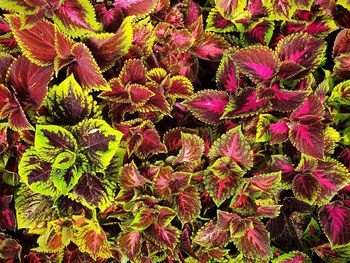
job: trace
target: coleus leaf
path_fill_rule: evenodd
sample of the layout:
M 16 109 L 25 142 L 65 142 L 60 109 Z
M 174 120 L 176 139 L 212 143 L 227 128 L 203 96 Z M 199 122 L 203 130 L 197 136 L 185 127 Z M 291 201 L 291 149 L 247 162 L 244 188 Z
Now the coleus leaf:
M 84 155 L 88 158 L 90 162 L 96 165 L 98 169 L 105 169 L 109 165 L 111 160 L 118 149 L 119 143 L 122 137 L 122 133 L 114 129 L 108 125 L 105 121 L 96 119 L 89 119 L 81 122 L 74 128 L 76 136 L 78 139 L 78 143 L 83 147 L 83 151 Z
M 96 6 L 95 4 L 95 9 L 97 21 L 101 23 L 104 30 L 104 31 L 113 33 L 116 32 L 123 20 L 124 16 L 122 11 L 120 8 L 116 8 L 114 7 L 108 8 L 103 4 L 97 4 Z
M 297 75 L 300 78 L 305 76 L 317 68 L 323 60 L 324 55 L 326 50 L 326 42 L 323 40 L 314 37 L 306 33 L 297 33 L 288 36 L 279 42 L 276 48 L 276 52 L 282 61 L 291 61 L 295 62 L 299 64 L 306 69 Z
M 216 125 L 220 122 L 220 118 L 224 111 L 225 106 L 228 102 L 228 96 L 226 92 L 222 91 L 207 90 L 203 90 L 196 93 L 190 98 L 184 102 L 185 106 L 193 113 L 195 117 L 204 122 L 212 125 Z
M 192 95 L 193 95 L 193 86 L 190 80 L 187 78 L 183 76 L 178 75 L 178 76 L 171 77 L 169 81 L 170 82 L 168 87 L 165 87 L 165 93 L 166 97 L 175 98 L 179 98 L 186 99 Z
M 22 246 L 14 239 L 8 237 L 1 233 L 0 236 L 0 259 L 2 259 L 4 263 L 16 262 L 14 261 L 20 257 L 20 253 L 22 249 Z
M 316 200 L 320 192 L 320 185 L 318 179 L 311 173 L 307 173 L 303 174 L 297 174 L 293 180 L 293 192 L 296 197 L 300 200 L 301 200 L 310 204 L 313 204 Z
M 225 157 L 218 158 L 209 168 L 211 172 L 206 174 L 204 178 L 204 182 L 206 189 L 209 193 L 216 205 L 219 206 L 228 198 L 232 196 L 237 190 L 242 181 L 242 178 L 245 173 L 245 171 L 240 168 L 235 161 L 231 160 L 229 156 L 223 156 Z
M 73 37 L 78 37 L 96 30 L 100 29 L 100 24 L 98 24 L 95 18 L 95 14 L 94 9 L 90 1 L 84 0 L 79 0 L 75 1 L 71 0 L 64 0 L 58 8 L 54 12 L 53 20 L 58 27 L 65 33 Z
M 290 127 L 290 139 L 293 144 L 299 151 L 303 153 L 319 159 L 323 159 L 324 155 L 324 133 L 323 128 L 321 123 L 317 123 L 310 125 L 306 125 L 298 123 L 292 123 Z
M 186 29 L 179 29 L 170 28 L 170 31 L 173 38 L 172 37 L 171 43 L 174 47 L 180 51 L 187 51 L 192 45 L 194 41 L 194 39 L 191 33 Z
M 68 70 L 68 74 L 73 73 L 76 79 L 82 87 L 86 90 L 96 89 L 97 90 L 111 90 L 107 83 L 102 74 L 100 69 L 97 64 L 93 56 L 85 44 L 81 43 L 76 43 L 71 47 L 71 52 L 75 59 L 75 63 L 69 66 Z
M 332 55 L 334 58 L 339 55 L 343 53 L 347 53 L 350 52 L 350 48 L 349 39 L 350 41 L 349 35 L 350 29 L 346 28 L 344 28 L 338 33 L 335 39 L 332 52 Z
M 6 75 L 10 66 L 14 60 L 14 59 L 11 55 L 1 52 L 0 53 L 0 83 L 4 84 L 5 83 Z
M 180 150 L 178 154 L 172 162 L 174 164 L 184 163 L 188 163 L 199 160 L 202 156 L 204 151 L 204 142 L 199 136 L 195 134 L 185 133 L 181 132 L 181 146 Z
M 148 14 L 151 12 L 155 9 L 157 5 L 157 1 L 153 0 L 117 0 L 114 2 L 114 6 L 122 9 L 124 13 L 128 16 L 134 16 L 132 15 L 139 16 Z
M 253 46 L 245 48 L 239 50 L 232 55 L 236 64 L 237 64 L 244 74 L 251 78 L 251 80 L 257 82 L 269 83 L 272 78 L 278 71 L 280 66 L 280 62 L 275 52 L 267 47 L 259 46 Z
M 245 138 L 241 130 L 241 125 L 231 129 L 224 134 L 217 140 L 213 144 L 208 155 L 210 160 L 214 161 L 218 158 L 225 156 L 229 157 L 231 160 L 236 162 L 245 169 L 251 168 L 253 164 L 253 153 L 248 142 Z
M 55 220 L 59 218 L 59 212 L 57 207 L 54 203 L 52 198 L 41 194 L 34 192 L 24 184 L 21 184 L 16 194 L 15 204 L 16 212 L 16 216 L 18 228 L 31 228 L 38 224 L 41 224 L 47 221 L 51 221 Z
M 206 33 L 202 33 L 192 46 L 192 50 L 197 56 L 197 57 L 205 60 L 214 61 L 220 61 L 221 58 L 225 50 L 226 50 L 231 47 L 230 46 L 228 42 L 221 36 L 215 33 L 211 32 L 204 32 Z
M 130 164 L 126 164 L 125 166 L 121 168 L 120 173 L 119 181 L 121 187 L 127 190 L 131 190 L 141 186 L 146 182 L 146 178 L 143 177 L 138 170 L 138 169 L 133 160 Z
M 37 9 L 24 1 L 10 0 L 3 0 L 1 3 L 1 5 L 2 9 L 10 11 L 14 11 L 17 12 L 30 14 L 35 12 L 36 10 Z
M 311 263 L 311 261 L 309 257 L 303 253 L 298 251 L 294 251 L 292 252 L 283 254 L 279 256 L 271 261 L 273 263 L 303 263 L 303 262 L 307 263 Z
M 26 108 L 37 108 L 41 105 L 43 101 L 46 96 L 48 83 L 52 77 L 53 69 L 52 67 L 41 67 L 34 64 L 24 56 L 20 56 L 12 63 L 11 68 L 9 72 L 8 81 L 11 85 L 16 93 L 17 98 L 27 104 Z
M 268 131 L 270 136 L 270 140 L 268 140 L 272 143 L 281 143 L 287 140 L 288 139 L 289 129 L 289 128 L 286 122 L 284 121 L 278 121 L 280 122 L 273 123 L 269 125 Z
M 239 236 L 241 237 L 236 238 L 235 243 L 237 247 L 245 256 L 249 258 L 260 259 L 266 259 L 270 258 L 271 250 L 269 242 L 268 234 L 262 222 L 255 218 L 247 218 L 242 222 L 244 225 L 244 232 Z
M 118 238 L 118 242 L 119 246 L 124 254 L 126 254 L 130 259 L 134 259 L 138 254 L 140 252 L 142 239 L 141 233 L 138 231 L 133 231 L 129 232 L 121 232 Z
M 74 153 L 77 149 L 77 143 L 75 139 L 71 133 L 62 127 L 54 125 L 37 125 L 36 129 L 34 146 L 38 152 L 39 156 L 45 160 L 52 162 L 55 157 L 60 153 L 65 151 L 69 152 L 70 151 Z
M 249 26 L 248 30 L 244 31 L 244 35 L 249 44 L 257 44 L 268 45 L 272 37 L 274 29 L 274 23 L 273 21 L 265 20 L 261 20 Z
M 77 185 L 78 181 L 83 174 L 83 171 L 72 166 L 75 161 L 75 154 L 65 152 L 59 154 L 56 159 L 53 165 L 52 164 L 53 169 L 50 175 L 55 186 L 63 195 L 67 195 L 69 191 L 73 189 Z
M 80 251 L 83 252 L 88 253 L 95 261 L 97 257 L 106 258 L 110 258 L 111 254 L 108 243 L 106 234 L 98 222 L 90 221 L 79 230 L 79 235 L 76 241 Z
M 235 26 L 230 20 L 226 20 L 220 13 L 219 11 L 214 8 L 209 12 L 209 14 L 206 21 L 206 31 L 216 32 L 219 33 L 223 33 L 230 32 L 234 31 L 236 27 Z
M 133 230 L 142 231 L 146 229 L 157 220 L 158 215 L 156 210 L 149 208 L 141 207 L 133 217 L 130 223 L 127 224 L 127 226 L 131 228 Z
M 328 157 L 324 160 L 320 160 L 317 162 L 317 166 L 312 172 L 314 176 L 318 179 L 320 186 L 320 193 L 318 196 L 316 201 L 318 205 L 324 204 L 330 201 L 338 191 L 348 184 L 350 180 L 349 181 L 350 176 L 349 172 L 344 165 L 331 158 Z
M 172 251 L 178 243 L 179 242 L 180 232 L 178 229 L 170 225 L 166 227 L 161 226 L 157 224 L 152 224 L 144 233 L 156 244 L 162 248 L 168 248 Z
M 88 38 L 85 42 L 87 46 L 93 55 L 99 67 L 100 67 L 103 72 L 113 66 L 116 59 L 126 54 L 131 46 L 133 38 L 132 19 L 131 17 L 128 17 L 123 20 L 123 22 L 115 34 L 113 33 L 107 33 L 97 34 L 92 36 Z
M 35 149 L 31 148 L 24 153 L 19 164 L 18 173 L 22 181 L 31 189 L 35 192 L 45 195 L 53 196 L 57 196 L 58 192 L 51 179 L 50 178 L 52 168 L 50 163 L 43 160 L 39 158 L 37 153 Z
M 196 243 L 207 248 L 214 247 L 222 247 L 226 246 L 230 239 L 230 232 L 228 228 L 222 228 L 218 227 L 218 223 L 216 220 L 212 220 L 208 222 L 196 233 L 196 234 L 193 240 Z
M 108 202 L 107 197 L 107 190 L 100 177 L 96 176 L 95 173 L 89 172 L 83 172 L 83 174 L 79 176 L 79 180 L 76 184 L 73 189 L 73 193 L 69 195 L 72 199 L 76 199 L 85 205 L 89 205 L 93 207 L 99 206 L 103 207 L 102 205 L 106 202 Z
M 45 101 L 48 112 L 45 118 L 45 123 L 53 123 L 63 125 L 73 125 L 77 124 L 81 121 L 92 117 L 96 114 L 97 116 L 97 108 L 96 103 L 90 95 L 78 84 L 73 75 L 71 75 L 68 77 L 58 85 L 56 85 L 49 90 L 46 101 Z
M 304 102 L 304 103 L 294 110 L 290 117 L 293 122 L 298 122 L 302 124 L 308 125 L 320 122 L 323 118 L 324 112 L 324 107 L 322 101 L 314 94 L 310 94 L 307 98 Z
M 215 0 L 215 6 L 222 16 L 227 19 L 230 20 L 234 19 L 243 12 L 245 7 L 246 7 L 246 1 L 231 1 L 219 0 Z
M 257 91 L 253 88 L 245 88 L 235 96 L 231 98 L 229 102 L 225 107 L 224 113 L 221 118 L 224 119 L 231 119 L 254 115 L 262 111 L 266 110 L 269 106 L 268 100 L 264 99 L 258 100 Z
M 322 228 L 331 244 L 335 246 L 339 245 L 343 245 L 347 244 L 350 240 L 350 223 L 347 219 L 350 215 L 350 209 L 347 207 L 337 203 L 338 202 L 333 202 L 322 207 L 319 211 L 319 218 Z
M 216 74 L 216 82 L 218 87 L 222 89 L 230 92 L 236 94 L 239 88 L 239 77 L 237 68 L 232 57 L 232 54 L 229 53 L 224 55 L 221 61 Z
M 257 174 L 250 178 L 249 179 L 249 183 L 248 190 L 251 196 L 252 196 L 257 199 L 266 199 L 273 198 L 277 193 L 280 189 L 281 173 L 281 171 L 277 171 L 279 172 L 275 172 L 263 174 Z
M 160 167 L 156 177 L 155 184 L 155 193 L 162 196 L 168 196 L 171 194 L 175 194 L 180 192 L 189 186 L 192 174 L 187 172 L 173 172 L 172 168 L 168 167 Z
M 199 197 L 199 195 L 195 187 L 191 186 L 184 190 L 179 193 L 175 198 L 175 204 L 178 212 L 178 216 L 182 223 L 184 224 L 193 221 L 200 213 L 201 207 L 201 203 Z
M 15 214 L 13 210 L 10 206 L 11 200 L 12 202 L 13 196 L 11 195 L 3 195 L 1 196 L 0 197 L 0 202 L 1 206 L 0 213 L 0 229 L 3 230 L 5 229 L 13 231 L 16 229 L 17 225 L 16 218 Z
M 334 60 L 335 65 L 334 66 L 333 70 L 334 74 L 343 79 L 348 79 L 349 73 L 350 58 L 350 54 L 349 52 L 347 53 L 343 53 L 337 56 Z

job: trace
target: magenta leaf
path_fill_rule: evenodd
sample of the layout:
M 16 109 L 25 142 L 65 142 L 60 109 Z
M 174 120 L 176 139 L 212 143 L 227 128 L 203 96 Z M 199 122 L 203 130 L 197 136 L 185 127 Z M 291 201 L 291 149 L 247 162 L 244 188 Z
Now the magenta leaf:
M 64 32 L 74 37 L 78 37 L 83 35 L 92 31 L 98 30 L 100 26 L 97 22 L 95 18 L 95 13 L 92 5 L 89 1 L 83 0 L 75 0 L 77 1 L 70 0 L 66 0 L 54 11 L 54 15 L 53 19 L 56 25 Z
M 314 157 L 319 159 L 323 159 L 324 155 L 324 133 L 323 128 L 321 123 L 317 123 L 310 125 L 306 125 L 298 123 L 292 123 L 290 130 L 290 139 L 293 144 L 297 149 L 303 153 Z
M 320 223 L 331 244 L 336 245 L 343 245 L 347 244 L 350 240 L 350 222 L 348 219 L 350 216 L 350 209 L 338 203 L 334 202 L 326 205 L 321 208 L 319 212 L 319 217 Z
M 212 125 L 216 125 L 220 122 L 220 118 L 224 111 L 225 106 L 228 102 L 228 95 L 225 91 L 206 90 L 202 90 L 195 94 L 190 98 L 184 102 L 185 106 L 193 113 L 195 117 L 204 122 Z
M 101 71 L 91 53 L 84 43 L 77 43 L 72 46 L 71 52 L 75 59 L 75 63 L 68 67 L 68 74 L 73 73 L 75 78 L 79 83 L 85 90 L 93 90 L 91 89 L 100 90 L 109 90 L 108 84 L 102 75 Z
M 153 11 L 156 7 L 157 3 L 157 1 L 153 0 L 117 0 L 114 2 L 114 6 L 122 9 L 126 16 L 130 16 L 134 15 L 138 16 L 139 15 L 144 15 L 148 14 Z
M 289 128 L 286 122 L 284 121 L 278 121 L 280 122 L 270 124 L 270 125 L 268 129 L 270 137 L 270 142 L 273 143 L 281 143 L 287 140 L 288 139 L 289 129 Z
M 226 105 L 225 110 L 221 118 L 224 119 L 232 119 L 255 115 L 267 109 L 269 106 L 268 100 L 264 99 L 258 100 L 257 91 L 253 88 L 246 88 L 236 95 L 237 96 L 232 97 L 228 104 Z
M 326 48 L 326 42 L 323 40 L 314 37 L 306 33 L 297 33 L 288 36 L 279 42 L 276 48 L 276 52 L 282 61 L 291 61 L 295 62 L 299 64 L 306 69 L 297 75 L 300 77 L 305 76 L 318 67 L 322 61 Z
M 272 78 L 278 71 L 280 65 L 280 61 L 274 51 L 273 51 L 267 47 L 257 46 L 253 46 L 241 49 L 233 54 L 234 60 L 237 64 L 244 74 L 251 78 L 252 81 L 258 82 L 269 83 Z

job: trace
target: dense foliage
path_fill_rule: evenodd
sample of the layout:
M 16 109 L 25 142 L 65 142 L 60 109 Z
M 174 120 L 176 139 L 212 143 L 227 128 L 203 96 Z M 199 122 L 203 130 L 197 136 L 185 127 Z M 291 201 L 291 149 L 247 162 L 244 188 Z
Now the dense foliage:
M 0 216 L 0 262 L 143 262 L 274 262 L 350 262 L 350 3 L 346 0 L 210 0 L 206 1 L 134 0 L 0 0 Z

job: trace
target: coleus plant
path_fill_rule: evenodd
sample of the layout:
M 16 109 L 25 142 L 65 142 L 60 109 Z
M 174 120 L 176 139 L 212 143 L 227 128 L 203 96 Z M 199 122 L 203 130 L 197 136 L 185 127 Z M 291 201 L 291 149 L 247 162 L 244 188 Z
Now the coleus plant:
M 249 0 L 239 1 L 149 0 L 79 1 L 63 0 L 0 0 L 0 120 L 0 212 L 0 261 L 11 262 L 271 262 L 350 262 L 350 135 L 349 29 L 350 25 L 350 7 L 348 1 L 309 1 Z

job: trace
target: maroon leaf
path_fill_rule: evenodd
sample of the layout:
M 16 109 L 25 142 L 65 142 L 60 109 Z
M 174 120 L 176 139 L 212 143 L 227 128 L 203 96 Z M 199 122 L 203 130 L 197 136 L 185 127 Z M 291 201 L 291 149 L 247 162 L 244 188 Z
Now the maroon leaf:
M 202 156 L 204 151 L 204 142 L 199 136 L 194 134 L 184 133 L 181 132 L 181 146 L 180 150 L 178 154 L 172 162 L 172 163 L 176 165 L 176 164 L 188 162 L 188 163 L 199 160 Z
M 194 242 L 201 245 L 205 247 L 222 247 L 226 246 L 230 239 L 230 233 L 229 229 L 224 229 L 217 227 L 217 222 L 213 220 L 204 225 L 197 233 L 193 241 Z
M 320 190 L 320 185 L 318 180 L 313 174 L 309 173 L 304 173 L 306 174 L 297 174 L 293 180 L 293 191 L 295 196 L 299 199 L 308 203 L 313 204 L 317 198 L 319 194 Z
M 272 172 L 276 172 L 281 171 L 282 173 L 282 183 L 289 182 L 293 179 L 294 173 L 295 170 L 291 161 L 289 158 L 283 155 L 273 155 L 272 158 L 271 170 Z
M 84 173 L 80 178 L 78 182 L 75 186 L 73 192 L 81 198 L 85 199 L 85 201 L 95 206 L 97 206 L 102 202 L 106 195 L 106 190 L 104 186 L 98 177 L 92 174 L 85 172 Z
M 290 129 L 290 139 L 295 147 L 300 151 L 305 154 L 312 156 L 319 159 L 323 159 L 324 155 L 324 133 L 323 128 L 321 123 L 317 123 L 310 125 L 306 125 L 298 123 L 292 123 Z
M 5 230 L 3 229 L 7 230 L 6 229 L 14 231 L 16 228 L 16 217 L 13 210 L 11 209 L 10 205 L 13 196 L 7 195 L 2 195 L 4 196 L 0 196 L 0 205 L 1 203 L 0 210 L 0 229 Z
M 96 17 L 98 21 L 102 24 L 104 31 L 113 33 L 117 31 L 122 22 L 124 17 L 121 9 L 112 7 L 113 8 L 108 8 L 103 4 L 97 4 L 99 5 L 95 5 Z
M 0 236 L 0 257 L 4 262 L 5 263 L 9 263 L 16 262 L 20 256 L 20 253 L 22 249 L 22 246 L 14 239 L 6 237 L 5 235 L 1 233 Z
M 209 14 L 208 18 L 207 19 L 207 30 L 210 31 L 218 32 L 222 33 L 234 31 L 235 30 L 235 26 L 230 20 L 226 20 L 216 9 L 212 9 Z
M 185 106 L 195 115 L 195 117 L 204 122 L 213 125 L 220 123 L 220 118 L 224 111 L 225 106 L 228 102 L 228 97 L 227 93 L 223 91 L 207 90 L 202 90 L 195 94 L 189 99 L 184 102 Z
M 101 72 L 96 62 L 88 48 L 84 44 L 80 43 L 77 43 L 72 46 L 71 52 L 75 59 L 75 61 L 68 69 L 68 74 L 73 73 L 75 78 L 84 89 L 89 90 L 93 89 L 100 90 L 110 90 L 106 81 L 103 77 Z
M 190 186 L 176 196 L 176 205 L 178 213 L 178 215 L 180 219 L 183 224 L 189 222 L 190 222 L 196 218 L 199 214 L 201 209 L 201 203 L 199 199 L 199 195 L 195 187 Z
M 291 116 L 291 120 L 295 122 L 299 122 L 306 125 L 309 124 L 317 123 L 322 120 L 324 113 L 324 109 L 323 105 L 321 101 L 316 95 L 312 94 L 304 101 L 304 103 L 294 110 Z
M 272 84 L 271 88 L 274 92 L 274 97 L 270 100 L 274 109 L 278 111 L 284 112 L 288 112 L 293 110 L 302 103 L 305 99 L 307 95 L 307 93 L 303 91 L 291 91 L 284 89 L 280 89 L 279 84 L 275 83 L 273 84 Z
M 320 223 L 322 227 L 330 242 L 334 245 L 344 245 L 350 242 L 350 222 L 348 219 L 350 216 L 350 209 L 335 202 L 326 205 L 321 208 L 319 212 L 319 217 Z
M 258 82 L 269 83 L 272 78 L 277 72 L 279 68 L 280 64 L 279 59 L 273 51 L 267 47 L 253 46 L 241 49 L 234 53 L 234 60 L 241 69 L 242 69 L 243 73 L 250 77 L 253 81 Z
M 332 55 L 333 55 L 334 58 L 343 53 L 347 53 L 350 52 L 350 29 L 344 28 L 346 29 L 341 30 L 336 37 L 334 42 Z
M 304 70 L 306 69 L 299 64 L 293 61 L 283 61 L 281 64 L 278 74 L 279 77 L 283 79 L 293 79 L 293 77 Z
M 7 75 L 8 70 L 14 59 L 12 56 L 4 54 L 1 54 L 0 57 L 0 83 L 5 83 L 6 73 Z
M 334 63 L 335 63 L 333 70 L 335 75 L 336 74 L 339 77 L 343 79 L 348 79 L 349 77 L 350 69 L 349 71 L 350 65 L 350 53 L 344 53 L 339 55 L 334 59 Z
M 245 37 L 247 40 L 249 44 L 257 44 L 268 45 L 271 39 L 273 30 L 274 30 L 274 23 L 273 21 L 265 20 L 260 21 L 262 22 L 258 22 L 250 26 L 250 27 L 245 33 Z
M 173 172 L 171 168 L 167 167 L 161 167 L 157 176 L 155 183 L 155 191 L 158 195 L 167 196 L 171 194 L 179 193 L 180 191 L 185 189 L 188 186 L 191 179 L 192 174 L 187 172 Z

